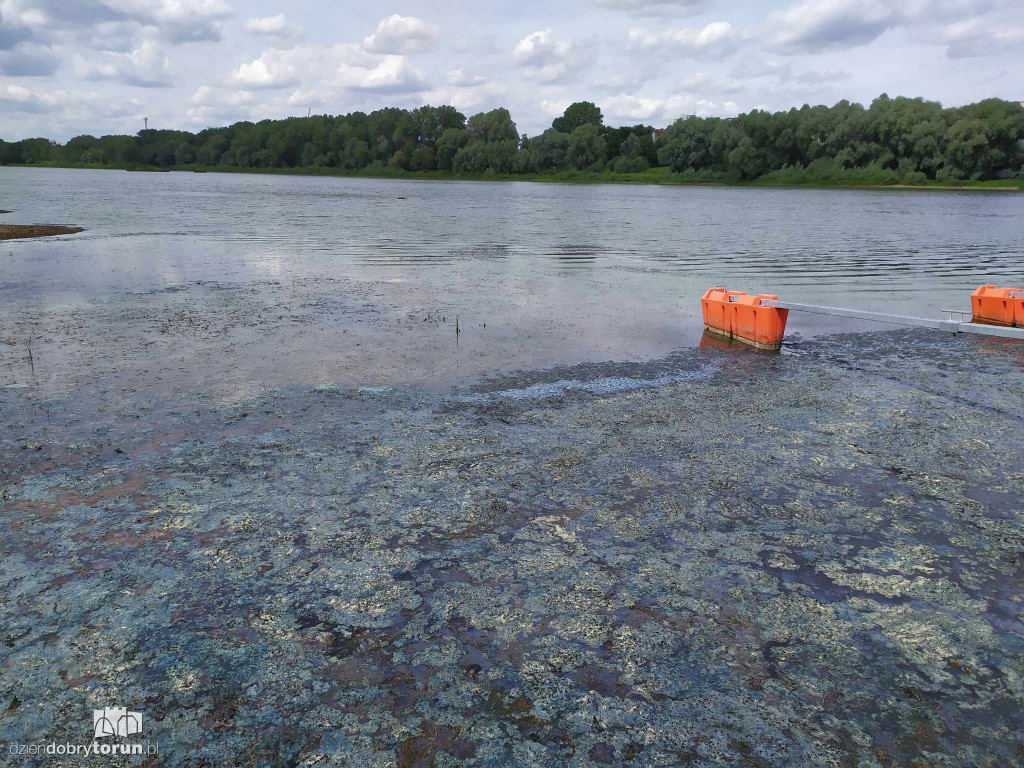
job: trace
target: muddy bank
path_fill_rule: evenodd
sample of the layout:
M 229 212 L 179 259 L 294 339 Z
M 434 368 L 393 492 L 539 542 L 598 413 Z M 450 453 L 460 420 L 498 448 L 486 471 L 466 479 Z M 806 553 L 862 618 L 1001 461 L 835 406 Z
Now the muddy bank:
M 1019 450 L 1024 349 L 1019 345 L 904 331 L 817 340 L 772 357 L 718 349 L 688 351 L 653 363 L 592 365 L 508 375 L 440 394 L 404 388 L 335 386 L 281 388 L 234 400 L 183 387 L 159 400 L 97 384 L 67 397 L 42 397 L 28 387 L 0 388 L 0 551 L 2 555 L 0 741 L 89 741 L 91 709 L 114 703 L 145 713 L 147 741 L 159 742 L 161 765 L 530 766 L 632 766 L 1010 765 L 1024 753 L 1024 626 L 1020 617 L 1024 571 L 1024 463 Z
M 78 233 L 85 230 L 81 227 L 73 227 L 57 225 L 18 225 L 0 224 L 0 241 L 6 240 L 41 237 Z

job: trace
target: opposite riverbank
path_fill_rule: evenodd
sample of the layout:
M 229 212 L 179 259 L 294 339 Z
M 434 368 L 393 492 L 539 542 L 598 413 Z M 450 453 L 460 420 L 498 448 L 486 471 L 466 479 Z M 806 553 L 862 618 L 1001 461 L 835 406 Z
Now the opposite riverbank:
M 651 184 L 656 185 L 863 189 L 894 189 L 1024 191 L 1024 179 L 948 182 L 929 181 L 922 184 L 883 183 L 866 177 L 864 173 L 856 169 L 849 171 L 845 179 L 840 176 L 825 180 L 791 169 L 773 172 L 752 180 L 742 180 L 726 178 L 707 178 L 674 173 L 667 167 L 656 167 L 634 173 L 618 173 L 607 171 L 562 171 L 550 173 L 504 174 L 456 174 L 443 171 L 407 171 L 393 168 L 363 169 L 352 171 L 318 167 L 246 168 L 231 166 L 116 166 L 92 164 L 63 164 L 46 162 L 30 165 L 8 165 L 17 168 L 55 168 L 152 172 L 223 173 L 411 179 L 442 181 L 517 181 L 551 183 L 605 184 Z

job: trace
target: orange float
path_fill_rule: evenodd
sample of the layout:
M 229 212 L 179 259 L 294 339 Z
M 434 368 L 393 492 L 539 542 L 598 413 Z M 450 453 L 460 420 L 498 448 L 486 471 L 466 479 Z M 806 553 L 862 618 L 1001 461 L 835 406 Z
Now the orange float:
M 710 332 L 761 349 L 776 350 L 780 349 L 788 317 L 789 310 L 761 305 L 765 301 L 778 301 L 778 295 L 759 294 L 751 296 L 739 291 L 730 291 L 723 287 L 713 287 L 702 296 L 702 307 L 705 329 Z
M 981 285 L 971 296 L 973 322 L 1015 327 L 1024 327 L 1024 290 L 1017 288 L 998 288 L 993 285 Z

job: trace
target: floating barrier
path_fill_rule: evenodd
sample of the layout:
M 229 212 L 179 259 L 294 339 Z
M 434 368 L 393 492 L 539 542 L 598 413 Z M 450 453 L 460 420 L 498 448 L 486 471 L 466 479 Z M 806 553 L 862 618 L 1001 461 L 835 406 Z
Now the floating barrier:
M 955 333 L 969 333 L 1024 340 L 1024 290 L 981 285 L 971 296 L 972 311 L 944 310 L 950 314 L 947 320 L 896 315 L 843 308 L 780 301 L 777 295 L 761 294 L 751 296 L 719 286 L 708 290 L 701 299 L 705 329 L 710 333 L 761 349 L 776 350 L 781 348 L 789 311 L 799 311 L 928 328 Z M 972 322 L 954 321 L 953 314 L 972 315 Z
M 707 291 L 702 298 L 702 307 L 705 329 L 717 335 L 762 349 L 777 350 L 781 348 L 788 316 L 788 309 L 771 306 L 764 302 L 779 300 L 777 295 L 761 294 L 751 296 L 739 291 L 730 291 L 723 287 L 715 287 Z
M 973 322 L 1015 327 L 1024 327 L 1024 290 L 1017 288 L 998 288 L 993 285 L 982 285 L 971 296 Z

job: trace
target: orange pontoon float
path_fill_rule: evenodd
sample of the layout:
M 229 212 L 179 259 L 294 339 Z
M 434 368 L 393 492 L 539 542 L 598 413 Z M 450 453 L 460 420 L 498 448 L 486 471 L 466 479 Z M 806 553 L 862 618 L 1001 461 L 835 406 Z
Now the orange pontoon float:
M 981 285 L 971 296 L 972 311 L 944 310 L 950 316 L 946 320 L 895 315 L 861 310 L 780 301 L 777 295 L 765 294 L 750 295 L 718 286 L 708 290 L 701 299 L 705 330 L 721 337 L 766 350 L 780 350 L 789 312 L 798 311 L 927 328 L 955 333 L 968 333 L 1024 340 L 1024 290 Z M 973 315 L 971 323 L 952 319 L 954 315 Z
M 1017 288 L 998 288 L 993 285 L 982 285 L 971 296 L 973 322 L 1014 327 L 1024 327 L 1024 290 Z
M 766 305 L 765 301 L 778 301 L 778 295 L 760 294 L 751 296 L 739 291 L 730 291 L 723 287 L 715 287 L 707 291 L 702 298 L 702 307 L 705 329 L 713 333 L 760 349 L 777 350 L 781 348 L 789 310 Z

